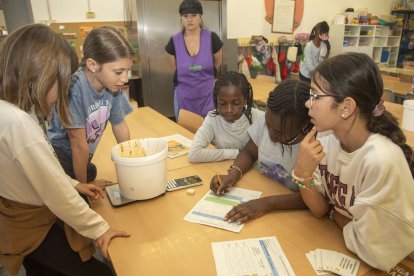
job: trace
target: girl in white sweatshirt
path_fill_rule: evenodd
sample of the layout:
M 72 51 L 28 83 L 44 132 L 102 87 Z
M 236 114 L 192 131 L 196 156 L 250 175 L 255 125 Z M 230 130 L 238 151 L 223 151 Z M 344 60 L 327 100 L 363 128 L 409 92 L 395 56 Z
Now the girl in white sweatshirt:
M 193 140 L 189 154 L 189 162 L 214 162 L 229 159 L 235 159 L 239 152 L 246 144 L 250 140 L 246 129 L 259 117 L 265 113 L 252 107 L 253 101 L 253 92 L 250 84 L 244 75 L 233 71 L 229 71 L 218 78 L 215 84 L 214 91 L 214 99 L 215 109 L 209 112 L 200 128 L 197 132 Z M 208 148 L 208 144 L 213 144 L 217 147 L 214 149 Z
M 382 101 L 383 85 L 380 73 L 374 61 L 366 54 L 358 53 L 348 53 L 336 56 L 321 63 L 316 69 L 311 81 L 310 99 L 306 102 L 311 120 L 315 127 L 302 141 L 292 176 L 300 188 L 300 192 L 305 203 L 313 214 L 318 217 L 328 214 L 342 229 L 346 247 L 372 267 L 387 271 L 414 251 L 414 206 L 413 153 L 396 119 L 385 108 Z M 331 134 L 315 140 L 315 132 L 331 130 Z

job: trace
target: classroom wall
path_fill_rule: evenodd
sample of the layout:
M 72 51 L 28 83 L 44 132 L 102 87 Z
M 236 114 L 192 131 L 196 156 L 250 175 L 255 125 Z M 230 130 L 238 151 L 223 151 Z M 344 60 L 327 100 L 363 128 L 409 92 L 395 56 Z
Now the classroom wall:
M 312 28 L 317 22 L 325 20 L 331 25 L 333 17 L 337 14 L 342 13 L 348 8 L 354 8 L 355 11 L 361 8 L 369 8 L 369 12 L 375 15 L 390 14 L 393 5 L 400 0 L 343 0 L 339 1 L 325 0 L 304 0 L 304 13 L 301 24 L 295 32 L 310 32 Z M 282 34 L 276 34 L 271 32 L 271 25 L 264 20 L 265 14 L 264 0 L 228 0 L 228 38 L 245 38 L 260 34 L 266 37 L 272 37 L 279 36 Z
M 125 21 L 124 10 L 124 0 L 89 0 L 91 11 L 95 12 L 96 17 L 93 19 L 86 18 L 86 12 L 88 12 L 88 0 L 49 0 L 50 6 L 50 13 L 53 19 L 57 22 L 82 22 L 89 21 L 87 22 L 112 21 Z M 49 16 L 47 6 L 47 0 L 31 0 L 34 21 L 37 23 L 49 20 Z
M 88 11 L 88 0 L 49 0 L 51 17 L 58 22 L 75 22 L 120 21 L 125 21 L 125 3 L 133 3 L 136 1 L 114 0 L 89 0 L 91 11 L 95 12 L 96 18 L 87 20 L 86 15 Z M 260 34 L 266 37 L 276 37 L 281 35 L 271 32 L 271 25 L 264 20 L 265 15 L 264 0 L 227 0 L 227 16 L 228 38 L 245 38 Z M 339 1 L 325 0 L 304 0 L 305 9 L 301 24 L 295 32 L 310 32 L 315 23 L 326 19 L 330 24 L 335 15 L 344 12 L 346 8 L 352 7 L 355 11 L 361 8 L 368 8 L 371 13 L 376 15 L 385 14 L 389 14 L 393 5 L 400 0 L 343 0 Z M 49 19 L 47 4 L 47 0 L 30 0 L 33 12 L 34 22 L 44 22 Z

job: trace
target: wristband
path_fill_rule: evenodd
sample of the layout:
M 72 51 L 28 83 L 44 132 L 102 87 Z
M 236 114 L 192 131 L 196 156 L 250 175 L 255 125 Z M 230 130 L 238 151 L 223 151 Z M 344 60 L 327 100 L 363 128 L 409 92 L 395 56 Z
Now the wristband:
M 241 169 L 237 166 L 235 165 L 231 165 L 229 169 L 228 168 L 228 172 L 233 169 L 237 170 L 239 173 L 240 174 L 239 179 L 242 177 L 243 173 Z

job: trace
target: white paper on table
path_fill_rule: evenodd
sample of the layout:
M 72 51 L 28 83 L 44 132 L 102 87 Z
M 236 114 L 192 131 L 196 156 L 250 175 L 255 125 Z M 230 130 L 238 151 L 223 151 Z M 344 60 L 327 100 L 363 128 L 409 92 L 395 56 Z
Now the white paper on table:
M 268 276 L 275 275 L 283 276 L 288 275 L 295 275 L 276 237 L 265 237 L 261 238 L 220 242 L 213 242 L 212 247 L 217 273 L 218 276 L 254 275 L 264 275 Z
M 215 227 L 235 232 L 240 232 L 244 224 L 237 224 L 237 222 L 229 223 L 224 220 L 224 216 L 235 206 L 241 203 L 260 198 L 262 192 L 240 188 L 232 188 L 228 193 L 218 196 L 212 191 L 207 192 L 203 197 L 183 219 L 190 222 L 198 223 Z

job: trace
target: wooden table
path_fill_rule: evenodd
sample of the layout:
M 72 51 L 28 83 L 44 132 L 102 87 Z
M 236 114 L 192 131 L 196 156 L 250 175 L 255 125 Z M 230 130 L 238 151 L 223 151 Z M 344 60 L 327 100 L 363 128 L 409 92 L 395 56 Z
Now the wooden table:
M 414 75 L 414 68 L 401 68 L 393 67 L 379 66 L 379 68 L 381 72 L 385 72 L 389 74 L 395 74 L 400 75 L 398 74 Z
M 400 80 L 396 80 L 394 79 L 388 78 L 385 76 L 383 76 L 383 79 L 384 89 L 389 89 L 396 94 L 403 96 L 407 96 L 407 94 L 409 94 L 413 93 L 412 84 L 407 82 L 404 82 Z
M 267 105 L 266 104 L 267 100 L 269 96 L 269 93 L 274 90 L 274 89 L 278 84 L 271 82 L 263 80 L 254 79 L 250 78 L 248 80 L 252 87 L 253 91 L 253 99 L 255 103 L 261 106 Z
M 129 231 L 131 238 L 116 238 L 110 243 L 109 252 L 115 270 L 118 276 L 141 275 L 213 275 L 217 274 L 210 242 L 226 241 L 271 236 L 276 236 L 296 275 L 314 275 L 314 271 L 305 256 L 307 252 L 320 248 L 334 250 L 358 258 L 345 247 L 341 229 L 332 221 L 327 218 L 317 219 L 307 210 L 291 211 L 275 211 L 247 223 L 239 234 L 185 221 L 184 217 L 209 189 L 210 180 L 216 173 L 224 173 L 232 161 L 198 164 L 188 164 L 184 167 L 181 159 L 171 159 L 167 175 L 169 179 L 197 174 L 203 179 L 204 185 L 195 187 L 196 193 L 192 196 L 187 195 L 185 190 L 170 192 L 154 199 L 138 202 L 119 208 L 113 208 L 107 199 L 92 203 L 92 207 L 106 219 L 114 229 Z M 140 108 L 127 117 L 127 121 L 133 137 L 145 136 L 152 137 L 157 133 L 161 136 L 177 133 L 191 135 L 179 126 L 149 108 Z M 256 170 L 250 170 L 239 182 L 236 186 L 261 191 L 263 196 L 291 193 L 291 191 L 262 175 Z M 104 145 L 111 146 L 116 142 L 110 140 L 111 132 L 108 128 L 104 136 L 104 140 L 93 158 L 98 167 L 98 178 L 116 179 L 116 173 L 109 154 L 109 149 L 104 149 Z M 373 272 L 371 268 L 362 262 L 358 275 L 362 275 Z M 414 268 L 414 261 L 404 260 L 405 265 Z

